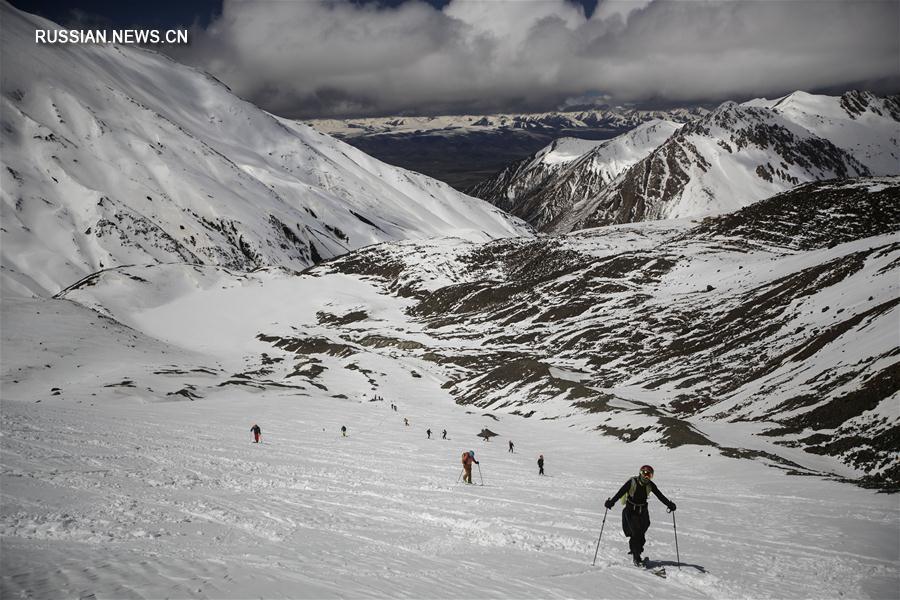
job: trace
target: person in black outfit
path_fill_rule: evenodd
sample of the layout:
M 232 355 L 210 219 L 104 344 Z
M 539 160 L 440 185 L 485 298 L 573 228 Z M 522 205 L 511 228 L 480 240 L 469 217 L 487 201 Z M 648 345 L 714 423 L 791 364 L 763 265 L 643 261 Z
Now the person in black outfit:
M 538 458 L 537 462 L 539 469 L 539 475 L 544 475 L 544 458 L 542 454 Z
M 447 439 L 447 431 L 445 428 L 442 432 L 442 439 Z
M 510 440 L 509 443 L 509 447 L 508 451 L 509 453 L 513 453 L 514 451 L 514 445 L 513 441 Z
M 427 437 L 429 440 L 432 432 L 429 427 L 426 432 L 427 436 Z
M 636 566 L 642 565 L 641 555 L 644 549 L 646 532 L 650 524 L 648 508 L 648 495 L 651 490 L 661 502 L 666 505 L 669 511 L 676 511 L 676 504 L 665 497 L 653 481 L 654 471 L 652 466 L 644 465 L 639 469 L 639 475 L 628 480 L 612 498 L 608 498 L 604 504 L 607 509 L 611 509 L 619 498 L 624 497 L 625 505 L 622 515 L 624 532 L 629 538 L 630 553 Z

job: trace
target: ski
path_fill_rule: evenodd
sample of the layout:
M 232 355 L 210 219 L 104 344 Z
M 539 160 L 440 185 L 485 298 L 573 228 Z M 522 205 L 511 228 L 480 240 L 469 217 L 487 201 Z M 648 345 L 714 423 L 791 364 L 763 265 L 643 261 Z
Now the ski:
M 651 567 L 649 559 L 645 558 L 639 567 L 659 577 L 663 578 L 667 577 L 665 568 L 664 566 L 656 567 Z

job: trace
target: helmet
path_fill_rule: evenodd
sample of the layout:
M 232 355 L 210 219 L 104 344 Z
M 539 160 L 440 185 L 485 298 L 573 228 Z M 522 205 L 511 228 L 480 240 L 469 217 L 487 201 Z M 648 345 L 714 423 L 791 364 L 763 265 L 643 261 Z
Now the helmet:
M 652 466 L 648 465 L 642 465 L 639 470 L 640 475 L 648 479 L 652 479 L 654 475 L 654 470 Z

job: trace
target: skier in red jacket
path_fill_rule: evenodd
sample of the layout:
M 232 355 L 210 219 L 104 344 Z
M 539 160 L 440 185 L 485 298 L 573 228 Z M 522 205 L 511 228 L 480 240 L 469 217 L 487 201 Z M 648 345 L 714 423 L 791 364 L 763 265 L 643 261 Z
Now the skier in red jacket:
M 475 458 L 474 451 L 463 452 L 461 460 L 464 471 L 463 481 L 468 484 L 472 484 L 472 464 L 480 464 Z

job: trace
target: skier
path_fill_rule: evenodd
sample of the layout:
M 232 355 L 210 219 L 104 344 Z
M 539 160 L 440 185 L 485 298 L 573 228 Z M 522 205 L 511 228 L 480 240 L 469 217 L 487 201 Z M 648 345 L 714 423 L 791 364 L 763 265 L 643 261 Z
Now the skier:
M 427 437 L 430 441 L 430 437 L 432 432 L 429 427 L 426 432 L 427 436 Z
M 629 537 L 630 554 L 636 566 L 642 566 L 643 562 L 641 556 L 645 543 L 645 536 L 650 524 L 648 508 L 648 493 L 652 491 L 662 503 L 666 505 L 669 511 L 676 511 L 675 503 L 667 499 L 653 482 L 654 470 L 651 465 L 642 465 L 639 471 L 639 475 L 629 479 L 612 498 L 608 498 L 604 504 L 607 509 L 611 509 L 621 496 L 625 505 L 622 514 L 624 534 Z
M 409 426 L 409 424 L 408 417 L 407 419 L 405 416 L 404 421 L 405 426 Z
M 513 441 L 510 440 L 509 443 L 509 447 L 508 452 L 510 453 L 514 453 L 514 445 Z
M 254 443 L 259 443 L 259 442 L 261 435 L 261 431 L 260 427 L 256 424 L 254 424 L 250 429 L 254 436 Z
M 475 458 L 475 454 L 473 450 L 467 452 L 463 452 L 461 460 L 464 471 L 463 481 L 468 484 L 472 484 L 472 464 L 481 464 Z
M 447 430 L 445 429 L 443 429 L 442 434 L 442 439 L 446 440 L 447 438 Z
M 539 475 L 543 476 L 544 474 L 544 458 L 542 454 L 540 454 L 538 460 L 537 459 L 537 464 L 539 468 Z
M 342 426 L 341 428 L 341 432 L 343 437 L 347 437 L 346 436 L 347 429 L 346 426 Z

